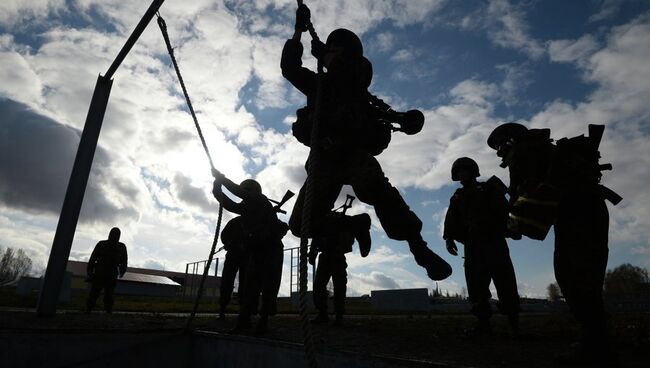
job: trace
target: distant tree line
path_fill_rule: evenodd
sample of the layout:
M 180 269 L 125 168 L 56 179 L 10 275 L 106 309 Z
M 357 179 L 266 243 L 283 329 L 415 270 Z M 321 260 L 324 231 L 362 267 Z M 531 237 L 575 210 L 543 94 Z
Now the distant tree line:
M 604 293 L 605 297 L 616 297 L 637 295 L 649 288 L 650 278 L 648 270 L 644 268 L 625 263 L 617 267 L 612 270 L 608 270 L 605 276 L 604 289 Z M 553 282 L 547 288 L 547 296 L 550 301 L 555 302 L 562 299 L 561 291 L 557 283 Z
M 10 247 L 4 248 L 0 246 L 0 286 L 10 283 L 31 272 L 33 263 L 29 256 L 21 249 L 16 250 Z

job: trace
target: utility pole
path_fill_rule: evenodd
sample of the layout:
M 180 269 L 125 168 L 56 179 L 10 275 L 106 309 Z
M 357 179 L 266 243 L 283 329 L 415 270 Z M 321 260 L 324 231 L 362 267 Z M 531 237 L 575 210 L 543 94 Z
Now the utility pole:
M 113 75 L 165 0 L 154 0 L 126 42 L 104 76 L 99 74 L 81 137 L 67 189 L 52 246 L 37 306 L 37 312 L 39 317 L 50 317 L 55 315 L 58 299 L 72 244 L 87 183 L 93 160 L 111 89 Z

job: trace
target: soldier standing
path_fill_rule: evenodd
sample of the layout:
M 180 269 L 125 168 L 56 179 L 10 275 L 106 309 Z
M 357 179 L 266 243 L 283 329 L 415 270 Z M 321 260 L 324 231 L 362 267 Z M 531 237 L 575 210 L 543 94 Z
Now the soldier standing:
M 113 294 L 116 284 L 118 276 L 121 278 L 127 270 L 127 264 L 128 258 L 125 244 L 119 241 L 121 233 L 119 228 L 115 227 L 110 230 L 109 235 L 107 240 L 103 240 L 98 242 L 93 251 L 88 262 L 87 269 L 87 275 L 91 285 L 91 289 L 86 304 L 86 310 L 89 314 L 94 307 L 99 296 L 102 290 L 104 290 L 104 308 L 107 313 L 112 313 L 114 301 Z
M 266 331 L 267 327 L 268 315 L 275 315 L 276 307 L 275 303 L 280 284 L 282 267 L 283 245 L 281 240 L 288 230 L 288 226 L 277 219 L 276 210 L 262 192 L 261 186 L 255 180 L 245 179 L 239 186 L 217 171 L 213 171 L 214 180 L 213 194 L 226 210 L 240 215 L 244 238 L 243 244 L 244 254 L 244 266 L 240 268 L 241 279 L 240 286 L 240 311 L 236 325 L 232 332 L 238 332 L 251 327 L 251 316 L 257 313 L 259 294 L 263 293 L 263 302 L 261 316 L 257 328 L 260 333 Z M 222 186 L 243 201 L 236 203 L 223 193 Z
M 507 315 L 514 335 L 518 333 L 519 298 L 515 274 L 506 240 L 508 212 L 507 201 L 505 197 L 505 186 L 497 177 L 492 177 L 486 182 L 479 182 L 475 179 L 480 176 L 478 164 L 469 157 L 461 157 L 452 164 L 451 175 L 453 181 L 460 181 L 462 188 L 457 189 L 451 199 L 445 219 L 443 236 L 449 253 L 455 256 L 459 253 L 455 241 L 464 243 L 465 258 L 464 265 L 469 299 L 472 305 L 472 313 L 479 319 L 474 332 L 479 335 L 491 333 L 490 320 L 492 313 L 489 301 L 491 297 L 489 289 L 490 281 L 494 282 L 499 301 L 498 308 L 501 313 Z
M 312 41 L 312 51 L 322 62 L 328 73 L 318 74 L 302 66 L 303 47 L 300 41 L 302 32 L 306 31 L 310 22 L 310 11 L 303 3 L 297 10 L 294 36 L 285 43 L 282 54 L 281 67 L 283 76 L 307 97 L 307 109 L 302 111 L 308 120 L 313 120 L 315 113 L 319 115 L 319 142 L 305 142 L 312 147 L 307 166 L 307 176 L 318 176 L 313 193 L 311 234 L 304 234 L 313 238 L 331 235 L 331 229 L 341 229 L 352 233 L 358 240 L 362 255 L 366 255 L 370 248 L 370 238 L 364 238 L 371 224 L 367 215 L 332 217 L 330 213 L 343 185 L 351 185 L 358 198 L 365 203 L 372 205 L 385 231 L 391 239 L 406 240 L 417 263 L 426 269 L 428 276 L 435 281 L 447 278 L 452 272 L 450 265 L 429 249 L 421 234 L 422 222 L 404 201 L 397 189 L 390 184 L 374 155 L 377 136 L 381 136 L 380 140 L 387 144 L 379 126 L 369 119 L 368 108 L 368 89 L 372 76 L 372 67 L 369 61 L 363 57 L 363 47 L 359 38 L 352 32 L 346 29 L 337 29 L 329 35 L 325 44 L 319 41 Z M 294 235 L 301 236 L 302 212 L 306 194 L 304 185 L 296 201 L 289 224 Z M 314 162 L 312 154 L 316 145 L 320 153 L 319 159 Z M 319 102 L 319 112 L 314 111 L 317 98 Z M 294 135 L 301 139 L 294 128 Z
M 347 266 L 345 254 L 351 252 L 355 240 L 351 233 L 347 232 L 340 232 L 335 235 L 326 237 L 315 238 L 312 243 L 309 255 L 309 261 L 313 266 L 318 255 L 318 263 L 316 269 L 313 291 L 313 298 L 315 307 L 318 311 L 318 315 L 310 321 L 315 324 L 324 323 L 329 321 L 328 310 L 328 296 L 327 285 L 331 279 L 333 284 L 335 316 L 335 325 L 342 325 L 345 308 L 346 291 L 347 283 Z M 348 195 L 345 203 L 341 208 L 343 209 L 342 213 L 332 211 L 334 216 L 343 216 L 350 207 L 355 197 Z
M 598 150 L 604 126 L 589 125 L 589 137 L 563 138 L 553 145 L 549 129 L 529 129 L 518 123 L 506 123 L 496 128 L 490 135 L 487 142 L 503 160 L 501 167 L 508 167 L 510 173 L 511 219 L 509 226 L 532 238 L 543 239 L 552 224 L 555 229 L 554 269 L 556 279 L 568 305 L 581 326 L 583 338 L 574 351 L 559 358 L 563 361 L 610 365 L 615 357 L 609 346 L 606 323 L 607 317 L 604 307 L 602 293 L 608 255 L 608 235 L 609 217 L 605 198 L 616 204 L 622 199 L 613 192 L 600 184 L 601 171 L 612 166 L 598 164 L 600 156 Z

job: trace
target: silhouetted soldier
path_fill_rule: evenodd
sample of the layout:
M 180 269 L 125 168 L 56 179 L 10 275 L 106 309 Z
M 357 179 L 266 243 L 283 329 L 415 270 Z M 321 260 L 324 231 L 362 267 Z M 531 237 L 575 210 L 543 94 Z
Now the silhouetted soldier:
M 315 40 L 312 44 L 312 52 L 321 60 L 328 72 L 320 75 L 302 66 L 301 60 L 303 49 L 300 38 L 310 20 L 309 9 L 303 5 L 298 8 L 294 37 L 285 43 L 282 55 L 281 65 L 283 76 L 307 97 L 307 108 L 298 111 L 299 120 L 313 120 L 318 114 L 319 124 L 319 142 L 310 142 L 310 133 L 298 130 L 299 123 L 294 124 L 294 134 L 302 142 L 312 147 L 307 165 L 308 176 L 316 175 L 318 179 L 313 186 L 311 213 L 311 234 L 304 234 L 313 238 L 332 235 L 332 228 L 350 232 L 358 239 L 362 257 L 370 251 L 370 238 L 363 238 L 371 223 L 367 215 L 332 217 L 330 213 L 343 185 L 350 184 L 360 200 L 373 206 L 382 226 L 390 238 L 407 241 L 417 263 L 426 269 L 429 277 L 434 280 L 446 279 L 451 273 L 451 267 L 441 258 L 430 250 L 420 234 L 422 223 L 387 179 L 374 155 L 381 151 L 390 139 L 390 130 L 384 130 L 370 118 L 368 89 L 372 76 L 372 67 L 369 61 L 363 57 L 363 48 L 360 39 L 352 32 L 346 29 L 337 29 L 329 35 L 325 44 Z M 289 224 L 292 232 L 300 237 L 302 219 L 302 212 L 306 194 L 304 185 L 296 201 Z M 318 160 L 312 160 L 315 144 L 320 153 Z M 318 112 L 315 105 L 320 92 Z
M 316 269 L 313 290 L 313 298 L 315 307 L 318 311 L 318 315 L 310 321 L 315 324 L 329 322 L 328 309 L 328 293 L 327 286 L 331 278 L 333 284 L 335 317 L 335 324 L 340 326 L 343 322 L 343 317 L 345 309 L 346 290 L 347 282 L 347 266 L 345 254 L 351 252 L 355 240 L 352 234 L 348 232 L 340 232 L 340 233 L 326 237 L 315 238 L 312 243 L 309 255 L 309 262 L 314 265 L 318 255 L 318 263 Z M 343 213 L 333 212 L 333 216 L 343 216 L 350 207 L 355 197 L 348 195 L 345 203 L 342 207 Z
M 240 269 L 240 311 L 234 333 L 251 327 L 251 316 L 257 313 L 259 294 L 262 293 L 262 304 L 257 331 L 264 332 L 267 328 L 268 316 L 276 314 L 276 301 L 281 279 L 283 252 L 283 245 L 281 240 L 288 230 L 288 226 L 277 219 L 276 210 L 262 192 L 261 187 L 255 180 L 247 179 L 237 185 L 215 170 L 213 174 L 215 178 L 213 194 L 226 210 L 241 215 L 241 221 L 245 236 L 244 247 L 245 266 Z M 238 204 L 223 194 L 222 185 L 231 193 L 243 200 Z
M 244 249 L 245 245 L 245 231 L 243 227 L 243 221 L 241 215 L 230 220 L 224 228 L 221 234 L 221 240 L 224 245 L 226 252 L 220 284 L 220 310 L 219 319 L 225 319 L 225 312 L 231 298 L 234 287 L 235 278 L 240 271 L 239 284 L 241 288 L 242 278 L 240 270 L 245 269 L 246 254 Z
M 116 284 L 118 276 L 121 278 L 127 270 L 127 264 L 128 258 L 125 244 L 119 241 L 121 233 L 119 228 L 115 227 L 110 230 L 109 235 L 107 240 L 99 241 L 95 247 L 91 255 L 87 265 L 87 275 L 91 285 L 91 289 L 87 299 L 86 308 L 87 314 L 92 311 L 102 290 L 104 291 L 104 308 L 107 313 L 112 313 L 113 303 L 114 303 L 113 294 Z
M 457 189 L 451 199 L 445 219 L 443 237 L 446 241 L 447 250 L 453 255 L 457 255 L 458 251 L 455 240 L 464 244 L 465 256 L 464 266 L 469 299 L 472 304 L 472 313 L 479 319 L 474 333 L 481 335 L 491 333 L 490 320 L 492 313 L 489 301 L 491 297 L 489 289 L 490 282 L 493 281 L 498 295 L 498 310 L 508 316 L 513 332 L 518 334 L 519 298 L 514 270 L 505 238 L 507 234 L 508 204 L 505 197 L 506 187 L 498 178 L 492 177 L 486 182 L 479 182 L 475 179 L 480 176 L 478 164 L 469 157 L 461 157 L 452 164 L 451 175 L 453 181 L 460 181 L 462 188 Z
M 606 323 L 607 317 L 603 304 L 602 293 L 608 255 L 608 227 L 609 217 L 605 198 L 616 204 L 622 199 L 610 190 L 599 184 L 603 169 L 611 169 L 611 165 L 599 165 L 598 160 L 600 156 L 598 150 L 604 126 L 589 125 L 589 137 L 564 138 L 552 144 L 549 129 L 529 129 L 518 123 L 506 123 L 496 128 L 489 136 L 488 145 L 497 151 L 497 155 L 503 159 L 501 166 L 510 168 L 510 216 L 509 227 L 535 239 L 543 239 L 553 223 L 555 230 L 555 243 L 554 262 L 555 276 L 568 305 L 582 327 L 583 339 L 571 356 L 564 356 L 571 360 L 590 361 L 597 364 L 607 364 L 613 357 L 608 344 Z

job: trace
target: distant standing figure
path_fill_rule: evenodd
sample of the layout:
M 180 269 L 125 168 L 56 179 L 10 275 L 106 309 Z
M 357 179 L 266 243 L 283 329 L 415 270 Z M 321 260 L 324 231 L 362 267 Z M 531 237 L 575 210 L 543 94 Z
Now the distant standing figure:
M 473 313 L 478 320 L 474 333 L 481 335 L 491 333 L 490 321 L 492 310 L 489 302 L 491 294 L 488 287 L 493 281 L 499 298 L 498 307 L 499 311 L 507 316 L 514 334 L 518 333 L 519 298 L 514 270 L 506 240 L 507 235 L 508 203 L 505 197 L 506 187 L 498 178 L 493 177 L 486 182 L 478 182 L 479 168 L 475 161 L 467 157 L 461 157 L 453 163 L 451 171 L 453 181 L 460 181 L 462 188 L 457 189 L 451 199 L 445 219 L 443 236 L 449 253 L 457 256 L 458 251 L 455 241 L 459 241 L 464 244 L 465 259 L 464 264 L 467 287 Z
M 89 314 L 94 307 L 99 296 L 102 290 L 104 290 L 104 308 L 107 313 L 112 313 L 112 309 L 114 301 L 113 294 L 116 284 L 118 276 L 121 278 L 127 270 L 127 264 L 128 258 L 125 244 L 119 241 L 121 233 L 119 228 L 115 227 L 110 230 L 109 235 L 107 240 L 99 241 L 95 247 L 88 262 L 87 271 L 88 278 L 91 283 L 91 289 L 87 301 L 86 310 Z

